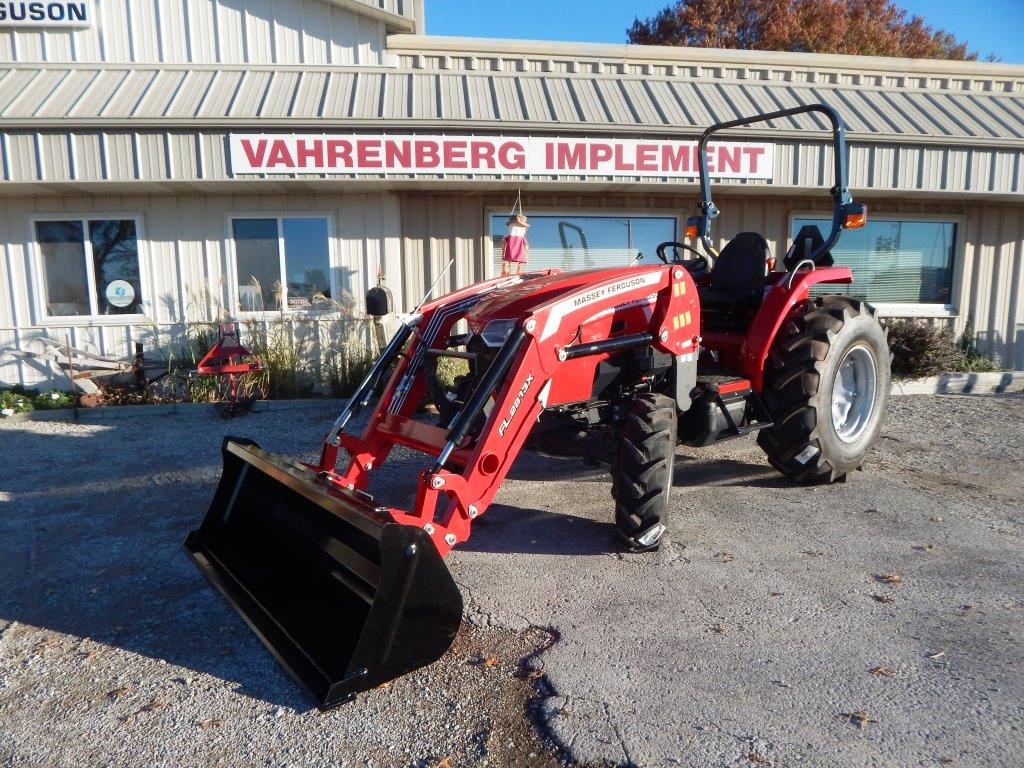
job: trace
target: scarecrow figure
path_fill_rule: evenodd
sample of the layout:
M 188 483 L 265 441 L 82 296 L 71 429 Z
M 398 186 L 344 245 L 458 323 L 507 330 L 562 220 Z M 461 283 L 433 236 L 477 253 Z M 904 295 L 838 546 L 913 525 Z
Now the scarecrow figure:
M 520 207 L 520 212 L 511 214 L 507 224 L 509 230 L 503 241 L 502 252 L 502 268 L 501 275 L 504 276 L 521 273 L 523 266 L 527 263 L 529 254 L 529 246 L 526 236 L 529 225 L 528 220 Z

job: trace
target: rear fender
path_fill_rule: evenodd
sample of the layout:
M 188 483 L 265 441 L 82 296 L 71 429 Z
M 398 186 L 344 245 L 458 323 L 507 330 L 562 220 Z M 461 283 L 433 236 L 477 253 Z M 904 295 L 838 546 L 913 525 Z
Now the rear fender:
M 796 272 L 791 281 L 789 272 L 770 287 L 752 324 L 749 332 L 740 349 L 740 371 L 751 383 L 755 391 L 762 392 L 765 361 L 780 329 L 794 307 L 807 299 L 813 286 L 820 283 L 849 284 L 853 282 L 852 271 L 847 267 L 831 267 Z

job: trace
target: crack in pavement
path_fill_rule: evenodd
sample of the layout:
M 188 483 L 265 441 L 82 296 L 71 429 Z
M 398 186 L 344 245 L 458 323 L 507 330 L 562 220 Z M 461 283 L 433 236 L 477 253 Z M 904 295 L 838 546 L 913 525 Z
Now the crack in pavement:
M 626 741 L 622 734 L 621 730 L 615 721 L 612 714 L 610 705 L 604 701 L 603 706 L 608 724 L 618 739 L 620 747 L 626 760 L 626 765 L 631 766 L 635 765 L 631 755 Z

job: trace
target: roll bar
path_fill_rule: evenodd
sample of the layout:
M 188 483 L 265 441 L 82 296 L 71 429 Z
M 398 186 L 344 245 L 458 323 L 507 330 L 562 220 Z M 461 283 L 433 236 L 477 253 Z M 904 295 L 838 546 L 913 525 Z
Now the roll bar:
M 710 178 L 706 150 L 709 141 L 713 135 L 723 130 L 805 113 L 818 112 L 825 115 L 831 124 L 833 144 L 834 184 L 830 191 L 834 201 L 834 211 L 831 232 L 820 247 L 807 257 L 814 261 L 836 244 L 843 229 L 863 225 L 867 210 L 863 203 L 855 203 L 847 186 L 848 179 L 845 134 L 845 126 L 838 112 L 830 105 L 820 103 L 805 105 L 749 117 L 714 124 L 703 132 L 698 143 L 698 155 L 700 167 L 701 215 L 688 218 L 687 233 L 695 226 L 706 252 L 716 258 L 717 252 L 710 239 L 711 221 L 719 216 L 720 212 L 711 199 Z

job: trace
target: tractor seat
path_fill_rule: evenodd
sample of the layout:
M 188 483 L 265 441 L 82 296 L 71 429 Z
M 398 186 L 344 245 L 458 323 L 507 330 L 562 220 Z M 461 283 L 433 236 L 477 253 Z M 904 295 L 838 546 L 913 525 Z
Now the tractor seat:
M 709 283 L 699 288 L 702 321 L 707 327 L 719 330 L 738 330 L 746 327 L 761 304 L 767 273 L 768 244 L 759 233 L 745 232 L 737 235 L 722 249 L 711 270 Z

